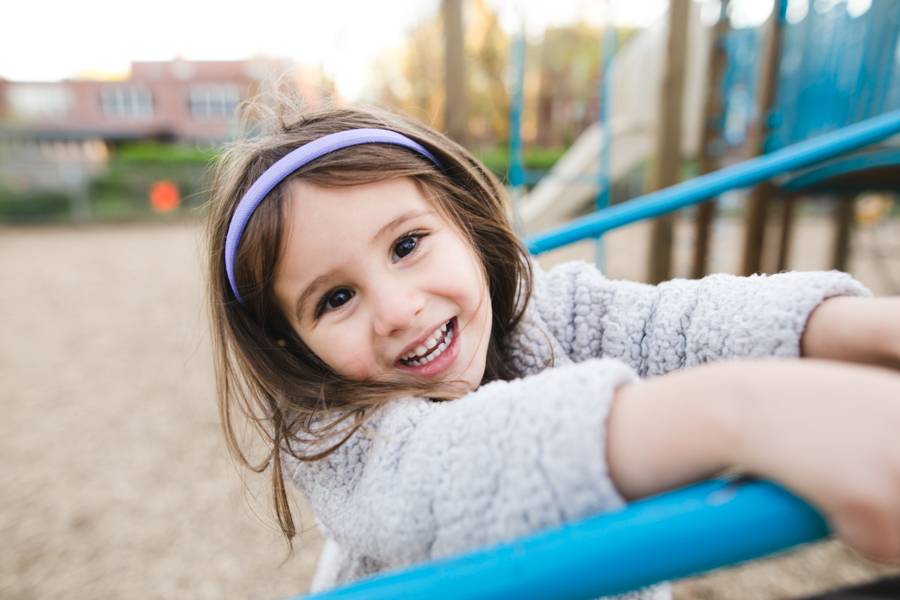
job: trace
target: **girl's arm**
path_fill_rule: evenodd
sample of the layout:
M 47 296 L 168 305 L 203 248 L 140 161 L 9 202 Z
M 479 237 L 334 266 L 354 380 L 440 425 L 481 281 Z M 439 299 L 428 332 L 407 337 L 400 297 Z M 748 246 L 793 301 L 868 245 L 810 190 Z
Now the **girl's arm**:
M 814 360 L 802 361 L 761 360 L 715 364 L 672 374 L 618 388 L 608 421 L 607 456 L 612 480 L 626 498 L 637 498 L 706 477 L 734 466 L 773 480 L 812 502 L 827 518 L 834 532 L 847 544 L 869 557 L 881 560 L 900 560 L 900 376 L 887 370 Z
M 873 298 L 836 297 L 824 301 L 810 316 L 800 344 L 804 356 L 884 366 L 900 370 L 900 297 Z
M 606 417 L 617 387 L 639 381 L 636 373 L 618 360 L 594 360 L 546 370 L 536 375 L 511 381 L 495 381 L 449 403 L 410 398 L 393 401 L 374 414 L 357 434 L 327 458 L 312 462 L 286 461 L 285 474 L 300 489 L 329 535 L 351 554 L 366 558 L 359 565 L 375 565 L 381 569 L 444 556 L 619 507 L 624 503 L 608 475 L 605 453 Z
M 712 275 L 700 280 L 673 280 L 657 286 L 605 279 L 597 270 L 582 263 L 568 263 L 536 276 L 536 285 L 531 307 L 552 341 L 560 343 L 554 350 L 554 356 L 564 355 L 576 362 L 593 357 L 616 358 L 634 368 L 641 377 L 651 377 L 687 367 L 734 358 L 773 357 L 791 358 L 801 356 L 801 338 L 806 330 L 811 313 L 830 298 L 842 296 L 868 296 L 868 290 L 844 272 L 800 272 L 761 277 L 738 277 L 722 274 Z

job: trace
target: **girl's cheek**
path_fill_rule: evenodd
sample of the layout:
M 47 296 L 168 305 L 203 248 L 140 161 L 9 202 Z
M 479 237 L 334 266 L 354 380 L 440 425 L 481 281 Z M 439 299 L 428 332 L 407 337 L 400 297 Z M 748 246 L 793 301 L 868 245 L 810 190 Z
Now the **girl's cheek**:
M 327 350 L 328 359 L 322 357 L 333 369 L 346 377 L 359 380 L 376 377 L 380 374 L 378 367 L 378 359 L 375 349 L 371 346 L 371 341 L 362 335 L 349 335 L 344 331 L 345 335 L 337 336 L 324 340 L 324 346 Z

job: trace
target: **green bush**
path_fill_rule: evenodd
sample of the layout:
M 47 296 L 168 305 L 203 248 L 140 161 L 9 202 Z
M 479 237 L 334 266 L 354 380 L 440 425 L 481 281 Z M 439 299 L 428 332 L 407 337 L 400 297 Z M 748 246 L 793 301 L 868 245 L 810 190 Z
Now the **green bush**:
M 525 169 L 532 171 L 541 172 L 549 171 L 565 152 L 568 148 L 526 148 L 523 159 Z M 503 180 L 508 179 L 509 157 L 509 151 L 507 147 L 498 148 L 476 151 L 475 155 L 486 167 Z
M 155 142 L 140 142 L 120 145 L 114 151 L 112 160 L 125 164 L 147 163 L 168 164 L 186 164 L 190 165 L 199 164 L 207 165 L 215 156 L 217 150 L 212 147 L 202 147 L 193 145 L 173 144 L 167 144 Z
M 89 191 L 92 217 L 99 220 L 158 217 L 150 207 L 148 194 L 151 186 L 156 182 L 167 180 L 174 182 L 180 191 L 181 204 L 177 212 L 195 209 L 205 203 L 207 184 L 206 175 L 210 161 L 215 155 L 216 149 L 184 145 L 143 142 L 122 145 L 115 149 L 105 170 L 92 180 Z
M 151 214 L 148 195 L 150 187 L 157 181 L 169 180 L 175 183 L 180 191 L 182 208 L 191 209 L 196 208 L 205 202 L 207 185 L 206 180 L 207 167 L 205 163 L 195 164 L 156 163 L 136 164 L 128 164 L 113 160 L 104 172 L 91 182 L 89 194 L 92 210 L 96 209 L 98 218 L 107 213 L 111 216 L 122 216 L 132 211 L 137 216 Z
M 70 211 L 69 197 L 62 192 L 46 191 L 15 192 L 0 187 L 0 222 L 13 223 L 28 223 L 52 221 L 64 221 L 69 219 Z
M 182 214 L 202 206 L 206 199 L 208 165 L 217 152 L 215 148 L 151 142 L 121 144 L 112 150 L 107 167 L 91 180 L 86 191 L 90 210 L 89 218 L 96 221 L 169 218 L 173 215 Z M 66 222 L 71 220 L 70 192 L 63 190 L 32 190 L 20 192 L 0 187 L 0 223 Z M 173 181 L 179 189 L 181 200 L 179 208 L 168 213 L 156 213 L 150 208 L 149 191 L 153 184 L 163 180 Z

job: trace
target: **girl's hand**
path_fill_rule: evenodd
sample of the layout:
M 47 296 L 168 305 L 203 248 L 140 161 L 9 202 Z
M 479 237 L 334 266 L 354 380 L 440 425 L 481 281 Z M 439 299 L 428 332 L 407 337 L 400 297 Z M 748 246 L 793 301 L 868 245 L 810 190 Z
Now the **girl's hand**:
M 828 361 L 783 361 L 767 360 L 724 363 L 678 372 L 619 389 L 609 418 L 607 450 L 611 476 L 623 495 L 629 498 L 644 496 L 711 476 L 725 468 L 737 467 L 782 484 L 818 508 L 839 538 L 866 557 L 884 561 L 900 560 L 900 376 L 883 369 L 845 365 Z
M 834 297 L 825 301 L 811 314 L 801 341 L 802 356 L 884 366 L 900 370 L 900 297 L 867 298 L 853 297 Z

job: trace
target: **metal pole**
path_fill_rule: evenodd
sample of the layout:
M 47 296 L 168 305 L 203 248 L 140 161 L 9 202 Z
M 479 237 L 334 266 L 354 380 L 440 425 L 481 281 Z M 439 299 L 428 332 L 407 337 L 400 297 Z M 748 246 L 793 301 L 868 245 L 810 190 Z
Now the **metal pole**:
M 612 15 L 612 5 L 611 0 L 606 0 L 606 22 L 601 44 L 601 65 L 599 81 L 600 87 L 598 96 L 599 100 L 599 118 L 601 130 L 601 144 L 599 161 L 598 192 L 596 200 L 596 209 L 601 210 L 609 206 L 611 199 L 611 155 L 612 133 L 610 129 L 612 93 L 613 80 L 610 70 L 613 58 L 616 52 L 617 34 Z M 604 272 L 606 263 L 605 246 L 602 236 L 598 236 L 595 243 L 595 262 L 598 269 Z
M 514 38 L 512 45 L 512 84 L 510 108 L 509 137 L 509 180 L 515 218 L 514 223 L 517 230 L 522 231 L 517 217 L 520 200 L 524 194 L 525 177 L 522 139 L 521 134 L 524 99 L 525 53 L 525 27 L 523 18 L 521 34 Z

